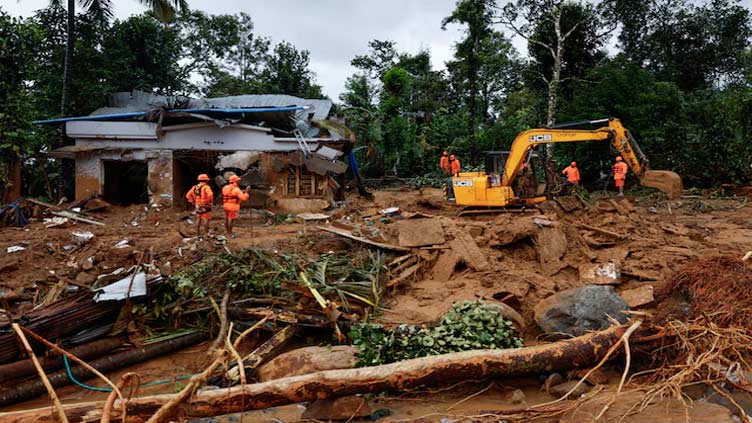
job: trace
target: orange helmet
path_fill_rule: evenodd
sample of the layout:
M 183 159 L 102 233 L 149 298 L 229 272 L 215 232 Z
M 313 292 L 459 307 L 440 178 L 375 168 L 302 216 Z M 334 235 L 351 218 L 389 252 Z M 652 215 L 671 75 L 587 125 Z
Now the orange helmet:
M 576 167 L 577 165 L 575 161 L 572 161 L 570 165 L 573 167 Z
M 621 156 L 617 156 L 616 159 L 617 162 L 619 162 L 623 160 Z
M 197 179 L 197 181 L 206 181 L 206 182 L 210 181 L 210 179 L 208 175 L 206 174 L 200 174 Z
M 450 154 L 450 159 L 452 160 L 456 159 L 455 155 L 453 153 L 451 156 Z
M 236 175 L 233 175 L 229 177 L 229 182 L 232 183 L 237 182 L 241 180 L 241 178 Z

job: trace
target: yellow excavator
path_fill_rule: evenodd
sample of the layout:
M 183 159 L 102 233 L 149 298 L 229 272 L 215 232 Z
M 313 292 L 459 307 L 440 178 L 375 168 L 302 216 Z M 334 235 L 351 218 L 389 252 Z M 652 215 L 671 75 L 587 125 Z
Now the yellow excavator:
M 683 188 L 681 178 L 676 172 L 661 170 L 650 170 L 648 160 L 639 147 L 631 134 L 617 118 L 612 118 L 559 124 L 548 128 L 531 129 L 518 134 L 508 152 L 491 152 L 486 155 L 486 172 L 462 172 L 448 181 L 451 185 L 456 205 L 468 208 L 492 208 L 523 207 L 545 201 L 551 187 L 536 182 L 532 167 L 532 149 L 540 144 L 603 141 L 609 141 L 613 147 L 639 179 L 642 185 L 655 188 L 666 193 L 670 200 L 680 196 Z M 595 129 L 571 129 L 586 125 L 604 125 Z M 529 179 L 523 176 L 532 176 L 532 188 Z M 523 179 L 527 179 L 527 183 L 521 183 Z

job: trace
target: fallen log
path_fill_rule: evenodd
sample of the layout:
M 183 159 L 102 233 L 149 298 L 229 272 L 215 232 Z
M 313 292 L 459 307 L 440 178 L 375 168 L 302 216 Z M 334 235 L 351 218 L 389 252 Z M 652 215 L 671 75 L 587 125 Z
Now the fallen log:
M 390 391 L 406 391 L 420 387 L 445 386 L 464 380 L 506 377 L 564 370 L 592 365 L 602 359 L 610 348 L 618 342 L 628 327 L 618 326 L 609 329 L 554 343 L 516 349 L 498 350 L 481 350 L 425 357 L 379 366 L 354 369 L 326 371 L 222 389 L 199 392 L 176 410 L 184 417 L 207 417 L 302 402 L 357 394 Z M 174 398 L 174 394 L 135 398 L 127 402 L 127 422 L 143 423 L 163 405 Z M 54 422 L 55 418 L 49 407 L 0 414 L 0 421 L 10 423 Z M 100 402 L 64 405 L 66 414 L 73 423 L 100 419 L 104 404 Z M 112 418 L 115 419 L 118 412 L 116 403 Z
M 97 340 L 68 349 L 73 354 L 85 360 L 87 360 L 98 357 L 123 345 L 123 339 L 115 337 L 110 337 Z M 30 376 L 36 373 L 35 367 L 29 358 L 27 359 L 3 365 L 0 365 L 0 384 L 9 380 L 22 378 Z M 63 367 L 63 362 L 62 357 L 57 355 L 38 358 L 43 368 L 46 372 L 57 370 Z
M 147 345 L 143 347 L 131 349 L 97 359 L 89 363 L 93 367 L 101 372 L 107 372 L 145 361 L 197 343 L 206 339 L 206 335 L 202 333 L 192 333 L 187 335 L 165 341 Z M 0 406 L 6 406 L 33 398 L 46 392 L 44 384 L 39 380 L 33 380 L 0 390 Z M 72 383 L 65 369 L 57 372 L 49 374 L 48 378 L 52 386 L 56 388 Z M 71 372 L 76 379 L 80 381 L 93 377 L 93 373 L 81 366 L 71 366 Z M 0 421 L 4 421 L 1 417 Z
M 256 370 L 259 366 L 275 356 L 293 337 L 297 329 L 297 326 L 287 326 L 254 350 L 242 360 L 246 374 L 250 374 Z M 234 382 L 238 381 L 240 377 L 240 370 L 238 365 L 231 367 L 226 373 L 226 378 Z

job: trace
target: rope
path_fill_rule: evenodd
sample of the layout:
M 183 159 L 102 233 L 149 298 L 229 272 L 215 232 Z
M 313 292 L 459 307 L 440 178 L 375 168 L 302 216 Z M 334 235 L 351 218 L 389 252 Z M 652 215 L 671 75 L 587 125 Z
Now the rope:
M 63 355 L 63 359 L 67 374 L 70 380 L 75 384 L 83 388 L 94 391 L 101 392 L 111 392 L 113 388 L 104 388 L 88 385 L 77 380 L 72 373 L 69 361 L 66 355 Z M 199 375 L 199 373 L 193 373 L 195 374 L 183 375 L 170 379 L 162 379 L 139 385 L 141 387 L 147 387 L 170 383 L 182 380 L 187 380 L 194 376 Z

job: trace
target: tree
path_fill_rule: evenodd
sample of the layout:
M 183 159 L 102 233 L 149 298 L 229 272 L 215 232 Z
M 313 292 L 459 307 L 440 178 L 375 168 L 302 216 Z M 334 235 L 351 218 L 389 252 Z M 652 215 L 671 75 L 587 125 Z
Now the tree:
M 71 82 L 73 77 L 73 67 L 76 33 L 75 24 L 76 14 L 75 10 L 77 2 L 76 0 L 67 0 L 66 43 L 65 56 L 63 72 L 62 91 L 60 107 L 60 115 L 65 116 L 67 110 L 70 93 Z M 186 0 L 140 0 L 141 3 L 150 8 L 157 18 L 164 22 L 172 18 L 175 10 L 187 10 L 187 4 Z M 87 13 L 100 20 L 107 20 L 112 17 L 112 9 L 113 5 L 110 0 L 78 0 L 78 3 L 85 8 Z M 52 6 L 60 6 L 60 0 L 52 0 Z
M 576 2 L 569 0 L 517 0 L 506 5 L 500 15 L 500 22 L 528 41 L 529 45 L 539 47 L 551 60 L 550 75 L 540 75 L 547 87 L 547 102 L 546 125 L 550 126 L 555 124 L 559 89 L 562 79 L 562 69 L 565 64 L 565 51 L 568 43 L 581 27 L 588 25 L 594 30 L 599 31 L 588 35 L 593 40 L 600 40 L 612 31 L 616 27 L 604 18 L 606 11 L 603 2 L 596 7 L 586 2 Z M 553 151 L 553 144 L 548 144 L 547 149 L 549 157 Z M 574 15 L 574 19 L 567 19 L 573 11 L 579 12 Z M 542 37 L 550 31 L 552 37 Z
M 396 43 L 392 41 L 378 40 L 374 39 L 368 43 L 370 51 L 368 55 L 359 55 L 352 59 L 351 65 L 356 68 L 366 72 L 371 78 L 379 81 L 382 77 L 391 67 L 395 65 L 398 57 L 398 53 L 396 49 Z
M 477 98 L 479 94 L 478 80 L 481 66 L 480 52 L 482 43 L 490 37 L 492 33 L 491 25 L 493 21 L 495 0 L 458 0 L 455 9 L 450 16 L 443 19 L 442 24 L 442 29 L 446 29 L 447 24 L 460 24 L 465 26 L 465 38 L 455 45 L 455 56 L 458 60 L 457 70 L 462 74 L 466 83 L 467 115 L 467 126 L 471 160 L 476 160 L 478 156 L 478 151 L 475 140 L 476 136 L 477 114 Z
M 309 69 L 310 59 L 308 50 L 299 50 L 286 41 L 277 44 L 268 59 L 266 66 L 259 76 L 259 83 L 264 93 L 285 94 L 306 98 L 323 98 L 323 94 L 319 85 L 315 84 L 315 74 Z

